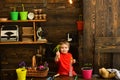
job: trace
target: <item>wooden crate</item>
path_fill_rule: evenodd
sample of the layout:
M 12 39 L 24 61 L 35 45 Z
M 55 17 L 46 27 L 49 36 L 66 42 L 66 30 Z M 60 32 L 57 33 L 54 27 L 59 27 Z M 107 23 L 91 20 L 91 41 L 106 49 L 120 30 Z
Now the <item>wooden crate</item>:
M 22 27 L 22 30 L 23 34 L 33 34 L 33 27 Z
M 29 42 L 33 42 L 33 38 L 31 37 L 22 37 L 22 41 L 23 41 L 26 42 L 24 41 Z

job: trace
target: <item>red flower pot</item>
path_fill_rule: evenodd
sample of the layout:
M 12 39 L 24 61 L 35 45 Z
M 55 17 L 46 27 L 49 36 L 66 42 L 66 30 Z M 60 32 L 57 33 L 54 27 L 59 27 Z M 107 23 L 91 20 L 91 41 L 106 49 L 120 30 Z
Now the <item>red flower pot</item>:
M 83 21 L 77 21 L 77 30 L 79 31 L 83 30 Z

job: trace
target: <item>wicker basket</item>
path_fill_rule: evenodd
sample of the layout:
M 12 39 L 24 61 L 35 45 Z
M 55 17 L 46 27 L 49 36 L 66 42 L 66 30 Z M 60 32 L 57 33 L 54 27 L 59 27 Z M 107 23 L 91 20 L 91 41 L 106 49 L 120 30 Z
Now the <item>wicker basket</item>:
M 28 70 L 27 73 L 27 77 L 46 77 L 48 74 L 49 68 L 48 68 L 44 70 Z

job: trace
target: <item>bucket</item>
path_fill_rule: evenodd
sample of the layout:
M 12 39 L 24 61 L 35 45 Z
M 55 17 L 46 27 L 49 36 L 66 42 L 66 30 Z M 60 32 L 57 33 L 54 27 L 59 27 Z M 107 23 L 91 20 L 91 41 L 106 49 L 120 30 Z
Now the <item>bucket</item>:
M 92 69 L 87 69 L 89 70 L 85 69 L 82 69 L 82 74 L 84 79 L 91 79 L 92 77 Z
M 77 21 L 77 30 L 79 31 L 83 30 L 83 21 Z
M 26 11 L 24 12 L 20 12 L 20 20 L 27 20 L 28 12 Z
M 16 71 L 18 79 L 16 80 L 26 80 L 26 77 L 27 69 L 23 68 L 19 68 L 17 69 L 16 70 Z
M 11 20 L 18 20 L 18 12 L 10 12 Z

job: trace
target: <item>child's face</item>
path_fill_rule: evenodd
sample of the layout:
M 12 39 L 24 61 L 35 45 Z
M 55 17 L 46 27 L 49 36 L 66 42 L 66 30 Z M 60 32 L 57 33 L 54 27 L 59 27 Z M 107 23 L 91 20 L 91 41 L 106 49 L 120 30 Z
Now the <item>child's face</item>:
M 64 44 L 60 45 L 60 52 L 63 53 L 68 53 L 69 49 L 69 46 L 67 44 Z

